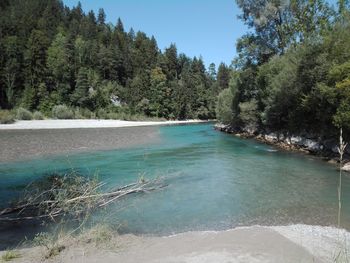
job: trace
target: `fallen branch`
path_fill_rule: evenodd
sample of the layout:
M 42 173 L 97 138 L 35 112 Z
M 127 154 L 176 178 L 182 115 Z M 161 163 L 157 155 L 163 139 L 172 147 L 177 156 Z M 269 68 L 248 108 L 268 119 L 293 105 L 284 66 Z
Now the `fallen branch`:
M 108 205 L 130 194 L 143 193 L 148 193 L 165 187 L 166 185 L 159 178 L 147 181 L 143 179 L 138 182 L 130 184 L 104 192 L 102 189 L 105 184 L 94 179 L 90 179 L 85 177 L 74 174 L 68 174 L 63 176 L 56 175 L 48 177 L 44 180 L 28 185 L 22 197 L 10 207 L 5 208 L 0 211 L 0 222 L 11 222 L 25 220 L 38 220 L 38 219 L 55 221 L 56 217 L 68 217 L 71 219 L 78 219 L 83 217 L 91 211 Z

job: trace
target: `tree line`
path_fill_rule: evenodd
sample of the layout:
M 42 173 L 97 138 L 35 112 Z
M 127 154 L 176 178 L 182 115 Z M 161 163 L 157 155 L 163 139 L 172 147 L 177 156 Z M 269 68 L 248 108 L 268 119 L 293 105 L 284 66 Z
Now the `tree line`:
M 252 132 L 263 131 L 278 131 L 294 133 L 307 133 L 325 137 L 331 137 L 338 133 L 338 129 L 342 126 L 348 138 L 350 134 L 350 8 L 349 1 L 339 0 L 335 7 L 322 0 L 259 1 L 235 0 L 242 11 L 240 18 L 251 30 L 239 39 L 236 46 L 238 55 L 232 63 L 229 87 L 219 94 L 217 104 L 217 118 L 224 123 L 229 124 L 238 129 L 248 130 Z
M 69 8 L 57 0 L 2 0 L 0 4 L 0 109 L 15 109 L 19 107 L 32 111 L 37 110 L 50 117 L 54 106 L 63 105 L 83 115 L 102 117 L 111 112 L 126 112 L 130 114 L 141 114 L 152 117 L 175 119 L 199 118 L 204 119 L 215 118 L 216 97 L 220 91 L 228 87 L 230 70 L 225 64 L 221 64 L 216 72 L 215 64 L 211 64 L 209 68 L 205 68 L 202 58 L 190 58 L 184 54 L 178 54 L 176 45 L 172 44 L 163 51 L 160 50 L 154 37 L 150 37 L 141 31 L 136 32 L 131 28 L 127 33 L 120 18 L 115 24 L 106 22 L 106 13 L 100 8 L 96 16 L 93 11 L 84 14 L 80 3 L 75 7 Z

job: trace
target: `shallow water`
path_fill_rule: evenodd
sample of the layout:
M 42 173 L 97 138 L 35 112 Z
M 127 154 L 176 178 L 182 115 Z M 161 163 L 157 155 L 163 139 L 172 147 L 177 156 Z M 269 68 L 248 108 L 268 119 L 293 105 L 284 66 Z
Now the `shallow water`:
M 85 174 L 98 173 L 100 179 L 108 182 L 108 186 L 125 184 L 136 181 L 143 174 L 146 178 L 163 177 L 168 187 L 160 191 L 131 197 L 108 209 L 108 221 L 113 224 L 121 224 L 120 231 L 135 233 L 165 235 L 192 230 L 221 230 L 243 225 L 282 225 L 296 223 L 319 225 L 336 225 L 338 209 L 337 193 L 338 173 L 335 167 L 313 157 L 284 151 L 250 140 L 237 138 L 214 130 L 210 124 L 158 127 L 160 139 L 138 148 L 132 148 L 62 156 L 12 163 L 0 164 L 0 199 L 5 203 L 15 197 L 23 185 L 50 172 L 58 172 L 73 168 Z M 350 230 L 350 177 L 343 176 L 343 195 L 342 226 Z

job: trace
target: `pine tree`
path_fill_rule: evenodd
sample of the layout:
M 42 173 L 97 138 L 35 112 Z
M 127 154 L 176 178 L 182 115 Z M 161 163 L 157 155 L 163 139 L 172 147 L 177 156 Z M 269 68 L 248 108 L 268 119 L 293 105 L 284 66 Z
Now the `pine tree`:
M 71 100 L 73 104 L 74 105 L 82 107 L 88 107 L 89 105 L 89 91 L 88 74 L 88 70 L 83 67 L 79 69 L 79 70 L 76 82 L 76 86 L 74 91 L 72 95 L 71 96 Z

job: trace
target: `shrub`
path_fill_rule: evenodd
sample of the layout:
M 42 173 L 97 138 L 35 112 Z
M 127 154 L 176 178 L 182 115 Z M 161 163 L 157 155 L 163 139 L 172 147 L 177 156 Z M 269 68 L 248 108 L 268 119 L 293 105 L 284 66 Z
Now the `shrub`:
M 33 114 L 33 119 L 38 120 L 43 120 L 44 119 L 44 115 L 39 111 L 35 111 Z
M 12 115 L 10 111 L 6 110 L 0 110 L 0 124 L 10 124 L 15 122 L 14 116 Z
M 74 118 L 77 119 L 84 119 L 83 115 L 82 114 L 81 109 L 77 107 L 77 108 L 74 109 Z
M 19 120 L 32 120 L 33 118 L 33 114 L 31 112 L 24 108 L 18 108 L 17 111 L 16 118 Z
M 97 117 L 100 119 L 107 119 L 108 117 L 108 116 L 107 112 L 103 109 L 99 109 L 97 112 Z
M 92 113 L 89 109 L 83 108 L 79 108 L 77 107 L 74 112 L 75 119 L 91 119 L 92 115 Z
M 65 105 L 57 105 L 53 107 L 52 112 L 52 117 L 58 119 L 74 119 L 74 114 L 72 110 L 70 109 Z
M 115 120 L 120 119 L 120 114 L 115 112 L 111 112 L 107 114 L 107 119 L 110 119 Z

